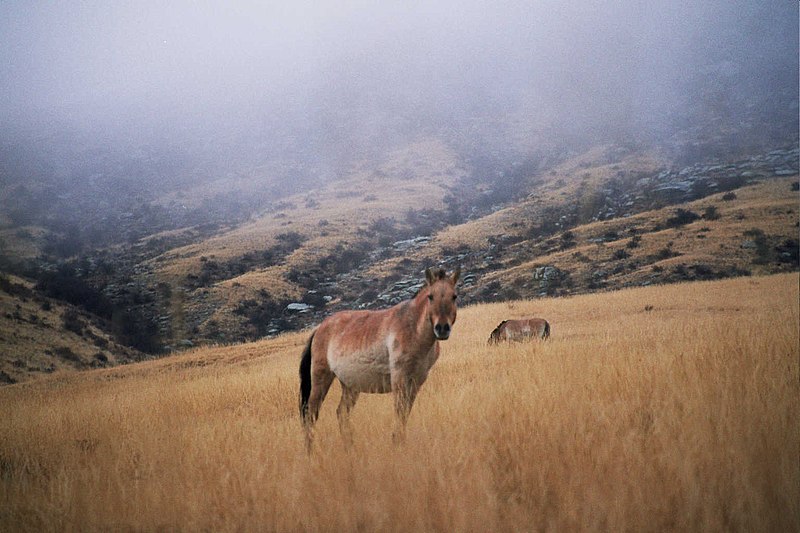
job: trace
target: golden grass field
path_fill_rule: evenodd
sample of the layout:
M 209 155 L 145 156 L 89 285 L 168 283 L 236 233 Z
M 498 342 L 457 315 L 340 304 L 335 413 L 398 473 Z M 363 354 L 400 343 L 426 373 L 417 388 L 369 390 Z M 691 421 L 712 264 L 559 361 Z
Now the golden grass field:
M 642 288 L 574 297 L 492 304 L 464 308 L 411 414 L 405 445 L 391 444 L 392 402 L 388 395 L 362 395 L 353 415 L 355 445 L 345 449 L 334 417 L 340 389 L 335 385 L 323 407 L 313 454 L 307 456 L 297 412 L 299 357 L 308 332 L 243 345 L 207 348 L 155 361 L 83 373 L 64 373 L 0 389 L 0 530 L 405 531 L 690 530 L 800 531 L 800 361 L 798 274 L 792 274 Z M 533 314 L 550 320 L 553 336 L 546 343 L 489 347 L 486 338 L 499 320 Z

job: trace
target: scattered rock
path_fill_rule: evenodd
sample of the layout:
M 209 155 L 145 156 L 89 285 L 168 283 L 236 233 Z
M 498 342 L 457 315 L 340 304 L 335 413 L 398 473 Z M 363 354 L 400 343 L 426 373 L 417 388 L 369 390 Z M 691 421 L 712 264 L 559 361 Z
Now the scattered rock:
M 397 241 L 392 244 L 393 248 L 397 251 L 401 251 L 401 252 L 416 248 L 428 243 L 430 240 L 430 236 L 419 236 L 414 238 L 406 240 Z
M 287 305 L 286 309 L 291 312 L 302 313 L 312 310 L 315 306 L 308 304 L 299 302 L 295 302 Z

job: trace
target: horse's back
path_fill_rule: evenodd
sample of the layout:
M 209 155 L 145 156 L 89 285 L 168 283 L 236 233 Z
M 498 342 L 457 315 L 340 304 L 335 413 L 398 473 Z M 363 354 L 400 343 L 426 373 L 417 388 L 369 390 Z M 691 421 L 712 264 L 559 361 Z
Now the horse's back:
M 549 334 L 549 326 L 548 322 L 544 319 L 538 318 L 532 318 L 527 321 L 533 336 L 540 338 L 546 338 Z
M 528 318 L 524 319 L 508 320 L 501 323 L 492 335 L 492 337 L 498 340 L 503 339 L 511 341 L 523 341 L 531 338 L 546 339 L 549 335 L 549 324 L 546 320 L 539 318 Z
M 386 310 L 376 311 L 358 310 L 356 311 L 340 311 L 326 318 L 316 330 L 315 336 L 320 337 L 323 342 L 335 342 L 339 345 L 353 349 L 361 349 L 366 346 L 370 346 L 379 341 L 381 337 L 385 334 L 387 314 Z

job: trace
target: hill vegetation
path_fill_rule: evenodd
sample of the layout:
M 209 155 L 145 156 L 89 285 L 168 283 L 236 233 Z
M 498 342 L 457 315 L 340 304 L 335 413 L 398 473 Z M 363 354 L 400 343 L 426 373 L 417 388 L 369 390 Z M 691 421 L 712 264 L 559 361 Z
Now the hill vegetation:
M 306 455 L 297 411 L 297 365 L 308 332 L 290 333 L 252 343 L 196 349 L 158 360 L 80 373 L 57 372 L 44 379 L 0 388 L 5 414 L 0 423 L 0 523 L 17 530 L 75 529 L 196 530 L 542 530 L 797 530 L 800 526 L 800 470 L 795 452 L 800 444 L 800 397 L 798 275 L 793 273 L 628 289 L 597 294 L 475 305 L 462 308 L 452 336 L 421 392 L 409 423 L 407 443 L 397 448 L 391 443 L 391 399 L 367 394 L 353 412 L 354 447 L 344 448 L 334 421 L 339 389 L 336 384 L 322 410 L 315 452 Z M 552 338 L 545 343 L 488 346 L 487 335 L 501 319 L 529 315 L 546 317 L 552 324 Z
M 462 297 L 468 303 L 584 293 L 626 287 L 798 270 L 798 151 L 796 147 L 748 156 L 677 166 L 663 153 L 634 146 L 597 146 L 578 153 L 549 148 L 501 167 L 492 167 L 494 159 L 466 158 L 437 138 L 427 138 L 352 165 L 337 178 L 274 201 L 238 220 L 194 225 L 151 233 L 123 245 L 72 248 L 51 231 L 37 226 L 9 227 L 0 233 L 4 269 L 30 287 L 32 297 L 84 313 L 99 331 L 65 328 L 82 360 L 93 357 L 97 334 L 112 341 L 106 348 L 108 364 L 170 353 L 199 344 L 241 342 L 308 327 L 340 308 L 381 308 L 409 297 L 418 289 L 421 270 L 431 265 L 462 266 L 465 273 Z M 9 382 L 27 379 L 27 375 L 77 363 L 59 356 L 66 341 L 53 339 L 40 322 L 25 324 L 37 342 L 19 342 L 7 334 L 0 368 Z M 17 306 L 27 306 L 13 290 L 5 295 L 11 321 Z

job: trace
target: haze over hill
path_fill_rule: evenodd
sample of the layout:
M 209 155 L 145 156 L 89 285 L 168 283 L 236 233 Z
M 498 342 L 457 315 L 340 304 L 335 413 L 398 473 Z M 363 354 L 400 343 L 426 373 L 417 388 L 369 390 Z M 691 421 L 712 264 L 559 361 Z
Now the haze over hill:
M 51 352 L 79 354 L 66 362 L 80 367 L 144 357 L 109 344 L 108 338 L 143 352 L 159 353 L 200 342 L 234 342 L 305 326 L 337 308 L 385 306 L 414 292 L 421 268 L 432 263 L 464 264 L 466 302 L 594 291 L 617 286 L 797 270 L 797 195 L 792 193 L 798 168 L 798 5 L 792 2 L 589 2 L 574 6 L 547 0 L 536 3 L 445 2 L 379 6 L 365 2 L 268 4 L 112 3 L 0 5 L 0 268 L 16 277 L 3 277 L 5 324 L 10 331 L 24 319 L 27 337 L 47 338 Z M 0 333 L 15 349 L 4 370 L 12 379 L 52 368 L 29 353 L 38 344 Z M 45 324 L 61 337 L 34 333 Z
M 215 222 L 214 203 L 226 198 L 232 215 L 248 214 L 281 195 L 337 178 L 355 161 L 373 158 L 420 138 L 435 136 L 450 146 L 477 172 L 506 172 L 515 161 L 539 158 L 550 149 L 573 149 L 600 142 L 640 143 L 669 150 L 673 159 L 703 159 L 723 152 L 756 153 L 797 138 L 797 5 L 792 2 L 723 1 L 697 2 L 592 2 L 571 6 L 558 2 L 514 2 L 503 5 L 479 2 L 416 3 L 392 6 L 363 3 L 221 4 L 139 2 L 129 5 L 95 2 L 68 5 L 6 3 L 0 9 L 0 93 L 0 142 L 3 184 L 28 184 L 28 189 L 6 198 L 5 207 L 25 222 L 72 221 L 77 228 L 116 242 L 122 236 L 96 226 L 120 221 L 115 213 L 153 205 L 163 194 L 183 192 L 177 208 L 158 215 L 164 228 L 199 222 L 206 210 Z M 87 209 L 86 218 L 61 212 L 77 204 Z M 30 213 L 36 205 L 49 205 L 51 213 Z M 182 212 L 200 205 L 204 208 L 191 217 Z

